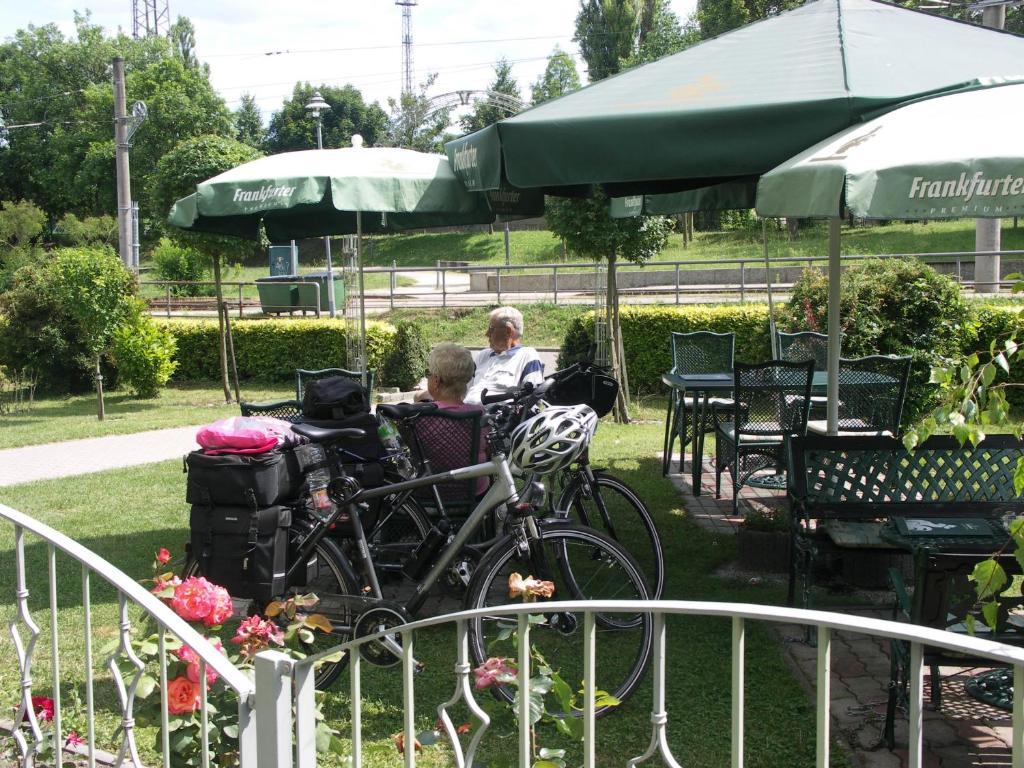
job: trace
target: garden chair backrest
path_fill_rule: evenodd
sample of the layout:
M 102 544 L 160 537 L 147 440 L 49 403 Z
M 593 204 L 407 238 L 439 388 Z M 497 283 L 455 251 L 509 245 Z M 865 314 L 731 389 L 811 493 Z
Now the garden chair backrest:
M 735 427 L 737 435 L 760 436 L 776 436 L 790 434 L 803 434 L 806 430 L 814 366 L 813 361 L 795 362 L 774 360 L 755 364 L 735 363 L 734 370 Z
M 721 373 L 730 371 L 733 367 L 735 347 L 735 333 L 718 333 L 707 331 L 688 332 L 690 333 L 671 332 L 672 358 L 673 362 L 672 373 L 683 375 Z
M 779 331 L 777 335 L 780 359 L 787 361 L 800 362 L 813 359 L 816 371 L 825 371 L 827 366 L 828 338 L 826 334 L 810 331 L 806 331 L 790 333 Z
M 912 360 L 910 356 L 896 357 L 875 355 L 861 358 L 840 360 L 838 385 L 839 399 L 839 415 L 838 430 L 845 432 L 877 432 L 890 431 L 894 436 L 898 433 Z
M 318 370 L 296 369 L 296 400 L 301 403 L 304 399 L 306 385 L 310 381 L 336 376 L 342 376 L 357 381 L 362 381 L 362 372 L 338 368 L 328 368 Z M 368 402 L 372 402 L 372 394 L 374 383 L 374 371 L 367 371 L 367 383 L 365 388 Z

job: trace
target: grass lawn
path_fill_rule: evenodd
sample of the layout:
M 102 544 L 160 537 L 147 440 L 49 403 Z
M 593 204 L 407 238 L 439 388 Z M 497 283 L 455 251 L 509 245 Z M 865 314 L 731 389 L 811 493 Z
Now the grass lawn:
M 140 400 L 119 389 L 105 394 L 106 417 L 102 422 L 97 419 L 96 397 L 94 393 L 61 397 L 39 397 L 29 412 L 0 416 L 0 449 L 81 438 L 130 433 L 156 429 L 206 423 L 223 417 L 239 415 L 237 403 L 225 405 L 222 388 L 208 385 L 173 385 L 164 390 L 158 398 Z M 260 401 L 294 397 L 294 389 L 285 384 L 242 385 L 243 400 Z
M 0 489 L 0 501 L 33 516 L 75 538 L 134 577 L 146 578 L 155 549 L 166 545 L 178 555 L 187 536 L 188 515 L 179 460 L 142 467 Z M 724 581 L 710 575 L 714 569 L 736 555 L 733 538 L 714 536 L 687 520 L 674 487 L 660 476 L 659 450 L 664 402 L 653 398 L 637 411 L 642 421 L 629 425 L 602 424 L 591 451 L 596 464 L 608 467 L 637 489 L 654 513 L 662 534 L 669 568 L 665 597 L 779 603 L 785 598 L 781 587 Z M 730 620 L 677 618 L 668 622 L 669 738 L 677 757 L 688 766 L 706 767 L 728 765 L 729 743 Z M 815 710 L 789 673 L 774 633 L 754 624 L 747 635 L 747 766 L 783 768 L 813 764 Z M 399 760 L 390 739 L 401 727 L 402 703 L 399 670 L 364 666 L 364 741 L 367 766 L 394 766 Z M 622 764 L 623 758 L 643 753 L 650 737 L 650 683 L 598 725 L 600 765 Z M 84 701 L 79 568 L 60 561 L 58 625 L 60 629 L 65 701 L 74 689 Z M 430 728 L 436 718 L 435 709 L 453 685 L 451 631 L 418 635 L 415 654 L 428 665 L 416 682 L 418 728 Z M 497 724 L 486 740 L 485 765 L 512 765 L 515 743 L 508 712 L 491 700 L 480 699 L 496 716 Z M 45 580 L 46 547 L 30 540 L 26 545 L 33 615 L 48 637 Z M 0 709 L 8 711 L 18 692 L 11 639 L 0 635 Z M 94 635 L 112 636 L 116 607 L 113 590 L 93 583 Z M 347 738 L 348 711 L 346 687 L 343 682 L 325 696 L 324 710 L 331 724 Z M 106 672 L 97 668 L 101 736 L 109 739 L 115 724 Z M 419 764 L 434 766 L 451 764 L 444 748 L 427 747 Z M 13 532 L 0 527 L 0 561 L 13 564 Z M 151 728 L 139 736 L 145 762 L 157 764 Z M 0 569 L 0 593 L 7 602 L 13 593 L 12 568 Z M 49 681 L 46 661 L 35 668 L 36 693 L 45 693 Z M 555 733 L 541 733 L 542 745 L 566 746 Z M 10 618 L 12 603 L 0 602 L 2 618 Z M 848 764 L 838 749 L 832 763 Z M 40 643 L 39 655 L 45 659 L 48 643 Z M 578 764 L 578 755 L 569 754 L 568 765 Z M 342 765 L 331 757 L 323 764 Z

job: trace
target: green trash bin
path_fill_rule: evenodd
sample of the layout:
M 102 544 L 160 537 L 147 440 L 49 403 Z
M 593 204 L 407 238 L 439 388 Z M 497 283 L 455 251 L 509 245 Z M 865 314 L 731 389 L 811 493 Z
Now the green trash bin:
M 328 283 L 328 274 L 325 272 L 302 274 L 298 279 L 307 283 L 317 283 L 320 288 L 320 310 L 326 312 L 329 306 Z M 311 286 L 305 290 L 306 286 L 299 285 L 297 301 L 297 308 L 312 310 L 316 310 L 316 292 Z M 333 273 L 334 281 L 335 304 L 336 308 L 344 306 L 346 298 L 345 283 L 338 271 Z
M 265 314 L 279 314 L 283 312 L 293 312 L 298 302 L 298 287 L 295 283 L 299 278 L 293 275 L 278 275 L 255 279 L 262 310 Z

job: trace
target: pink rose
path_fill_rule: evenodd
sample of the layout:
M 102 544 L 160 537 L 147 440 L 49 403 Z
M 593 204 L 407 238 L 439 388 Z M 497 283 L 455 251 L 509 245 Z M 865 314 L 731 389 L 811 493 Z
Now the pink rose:
M 156 556 L 156 562 L 162 565 L 166 564 L 170 561 L 171 557 L 171 553 L 165 548 L 160 548 Z
M 33 696 L 31 699 L 32 708 L 39 720 L 48 721 L 52 720 L 54 712 L 54 702 L 51 698 L 38 696 Z
M 85 740 L 78 735 L 76 731 L 72 730 L 68 734 L 65 740 L 65 746 L 79 746 L 85 744 Z
M 200 658 L 191 647 L 184 645 L 174 652 L 178 659 L 187 665 L 186 674 L 187 678 L 192 682 L 198 684 L 199 678 Z M 206 670 L 207 685 L 210 686 L 218 679 L 219 675 L 210 666 L 206 666 Z M 220 641 L 215 639 L 210 642 L 223 654 L 223 647 Z
M 215 597 L 212 584 L 202 577 L 191 577 L 178 584 L 174 589 L 174 593 L 171 604 L 176 613 L 184 619 L 190 621 L 200 621 L 205 619 L 210 613 L 214 605 Z
M 233 612 L 232 604 L 230 595 L 227 590 L 219 586 L 213 586 L 211 591 L 212 597 L 212 605 L 210 611 L 203 621 L 206 626 L 212 627 L 221 625 L 232 616 Z
M 284 631 L 273 622 L 265 620 L 256 614 L 248 617 L 242 621 L 231 641 L 234 644 L 241 645 L 241 656 L 249 658 L 273 643 L 280 646 L 284 644 Z
M 200 693 L 198 685 L 184 676 L 179 676 L 168 683 L 167 691 L 168 705 L 168 712 L 173 715 L 189 714 L 200 707 Z
M 473 670 L 476 678 L 474 687 L 478 690 L 483 690 L 493 685 L 502 685 L 512 682 L 515 678 L 517 673 L 516 668 L 506 665 L 507 657 L 491 657 L 478 667 Z

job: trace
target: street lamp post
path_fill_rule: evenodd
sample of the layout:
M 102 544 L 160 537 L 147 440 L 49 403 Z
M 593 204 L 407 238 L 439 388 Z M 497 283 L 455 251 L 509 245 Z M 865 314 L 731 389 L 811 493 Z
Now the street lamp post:
M 323 149 L 322 134 L 322 121 L 321 112 L 330 109 L 330 105 L 325 101 L 319 91 L 315 91 L 310 101 L 304 107 L 313 114 L 316 124 L 317 149 Z M 327 292 L 329 316 L 332 318 L 336 317 L 336 309 L 330 238 L 325 236 L 323 240 L 327 269 Z

